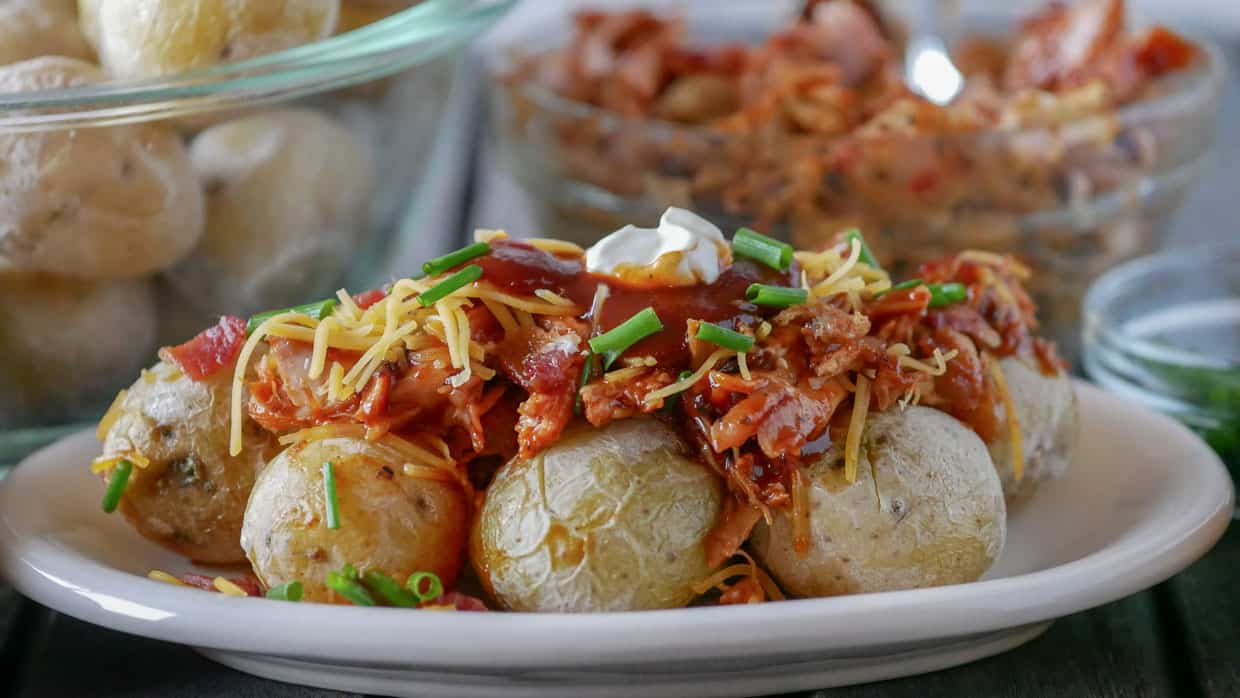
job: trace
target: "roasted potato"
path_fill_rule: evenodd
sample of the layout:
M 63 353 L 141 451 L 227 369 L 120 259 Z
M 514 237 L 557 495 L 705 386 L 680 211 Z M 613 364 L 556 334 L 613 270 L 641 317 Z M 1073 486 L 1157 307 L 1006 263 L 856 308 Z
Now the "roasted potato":
M 316 41 L 333 34 L 338 17 L 340 0 L 79 0 L 82 30 L 98 51 L 101 64 L 113 75 L 124 78 L 156 77 L 253 57 Z
M 103 406 L 121 384 L 116 377 L 135 374 L 152 351 L 156 328 L 154 301 L 148 281 L 87 282 L 62 279 L 40 274 L 0 273 L 0 357 L 0 426 L 79 418 Z
M 8 64 L 44 56 L 61 56 L 85 60 L 93 60 L 93 52 L 80 31 L 76 13 L 74 0 L 0 0 L 0 64 Z
M 851 485 L 845 480 L 842 447 L 836 444 L 804 468 L 803 476 L 808 478 L 809 551 L 801 558 L 794 548 L 792 519 L 787 509 L 776 512 L 771 527 L 760 521 L 751 538 L 752 549 L 785 591 L 799 596 L 812 597 L 929 587 L 977 580 L 999 556 L 1005 541 L 1006 513 L 1002 489 L 986 448 L 976 434 L 947 414 L 929 408 L 914 407 L 871 415 L 863 436 L 857 478 Z
M 312 110 L 288 109 L 264 113 L 213 126 L 195 138 L 190 153 L 194 168 L 207 192 L 207 231 L 195 252 L 166 277 L 170 283 L 211 313 L 246 313 L 299 303 L 307 296 L 332 290 L 367 230 L 367 211 L 375 177 L 372 159 L 364 146 L 336 122 Z
M 988 446 L 1006 494 L 1010 499 L 1024 499 L 1033 493 L 1041 482 L 1061 476 L 1066 471 L 1076 444 L 1078 432 L 1078 403 L 1070 378 L 1065 374 L 1049 377 L 1019 358 L 1006 358 L 999 361 L 1013 402 L 1020 430 L 1023 458 L 1023 472 L 1020 480 L 1016 480 L 1013 464 L 1013 451 L 1005 413 L 1003 413 L 999 437 Z
M 483 584 L 501 605 L 517 611 L 597 612 L 684 607 L 695 596 L 691 586 L 709 574 L 703 539 L 715 524 L 722 507 L 723 487 L 714 474 L 687 456 L 683 442 L 670 428 L 655 420 L 625 420 L 598 430 L 584 426 L 564 435 L 554 446 L 528 460 L 514 459 L 499 470 L 489 488 L 471 539 L 472 562 Z
M 390 445 L 356 438 L 335 437 L 295 443 L 273 460 L 260 475 L 246 509 L 241 536 L 242 546 L 260 580 L 269 587 L 292 581 L 302 581 L 307 601 L 345 602 L 324 584 L 328 573 L 350 563 L 361 571 L 377 569 L 403 582 L 412 572 L 427 571 L 437 574 L 446 586 L 451 586 L 459 572 L 467 536 L 468 520 L 466 496 L 459 484 L 408 476 L 401 469 L 408 459 Z M 323 464 L 331 461 L 336 485 L 340 526 L 335 530 L 326 528 Z
M 6 257 L 15 267 L 91 279 L 138 277 L 171 266 L 192 249 L 203 231 L 203 195 L 180 140 L 168 128 L 154 123 L 119 126 L 23 133 L 0 133 L 0 257 Z M 0 92 L 9 93 L 87 85 L 105 81 L 98 68 L 76 59 L 46 57 L 0 67 Z
M 243 451 L 236 457 L 229 457 L 231 368 L 222 370 L 204 381 L 193 381 L 172 364 L 160 362 L 147 371 L 119 398 L 117 418 L 108 427 L 104 443 L 104 455 L 124 455 L 137 452 L 149 460 L 147 467 L 134 467 L 118 509 L 142 535 L 196 561 L 221 564 L 245 561 L 239 540 L 243 515 L 257 473 L 279 450 L 275 437 L 247 418 L 243 422 Z

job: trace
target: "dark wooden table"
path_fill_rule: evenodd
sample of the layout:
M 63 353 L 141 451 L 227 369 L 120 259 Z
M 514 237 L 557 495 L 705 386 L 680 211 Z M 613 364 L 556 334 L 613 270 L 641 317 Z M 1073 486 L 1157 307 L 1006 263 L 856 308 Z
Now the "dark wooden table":
M 897 698 L 921 696 L 988 696 L 1003 697 L 1082 696 L 1094 698 L 1178 697 L 1240 698 L 1240 527 L 1233 526 L 1214 550 L 1188 570 L 1161 585 L 1102 607 L 1061 619 L 1043 636 L 1009 653 L 938 673 L 862 686 L 799 694 L 803 698 Z M 0 695 L 39 698 L 167 696 L 171 698 L 311 698 L 348 696 L 339 692 L 293 686 L 251 677 L 209 662 L 186 647 L 130 636 L 93 626 L 42 607 L 0 584 Z M 1231 71 L 1216 156 L 1205 181 L 1189 200 L 1173 231 L 1171 245 L 1219 241 L 1233 236 L 1240 207 L 1240 192 L 1230 166 L 1240 155 L 1240 40 L 1226 43 Z M 511 186 L 502 180 L 471 181 L 443 188 L 446 216 L 436 224 L 466 230 L 471 223 L 497 225 L 496 213 L 511 213 Z M 428 243 L 422 239 L 415 246 L 421 258 L 453 246 L 453 240 Z M 473 172 L 492 173 L 486 147 L 475 152 Z M 479 140 L 475 126 L 457 131 L 453 140 L 459 145 Z

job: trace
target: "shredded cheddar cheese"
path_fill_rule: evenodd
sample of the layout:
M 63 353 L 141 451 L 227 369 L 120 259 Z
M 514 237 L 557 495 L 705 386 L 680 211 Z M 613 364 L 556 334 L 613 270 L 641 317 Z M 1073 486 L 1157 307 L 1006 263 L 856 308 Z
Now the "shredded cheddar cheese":
M 706 376 L 713 367 L 720 361 L 736 353 L 732 349 L 720 348 L 715 351 L 689 376 L 672 384 L 646 394 L 643 400 L 646 405 L 651 405 L 667 397 L 684 391 Z
M 178 586 L 185 586 L 185 584 L 182 580 L 167 572 L 156 569 L 148 571 L 147 577 L 152 580 Z
M 869 406 L 869 393 L 870 379 L 859 373 L 856 379 L 856 391 L 845 444 L 845 480 L 850 483 L 855 482 L 857 473 L 861 436 L 864 430 L 865 422 Z
M 244 597 L 249 595 L 234 583 L 221 576 L 217 576 L 213 580 L 212 584 L 217 590 L 226 595 Z

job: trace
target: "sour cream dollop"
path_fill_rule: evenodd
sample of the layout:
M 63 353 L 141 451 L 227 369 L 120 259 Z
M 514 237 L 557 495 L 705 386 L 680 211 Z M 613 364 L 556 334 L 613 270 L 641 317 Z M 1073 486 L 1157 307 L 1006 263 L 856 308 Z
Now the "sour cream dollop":
M 657 228 L 644 228 L 627 225 L 601 239 L 586 251 L 586 268 L 590 272 L 614 276 L 628 282 L 683 286 L 714 282 L 731 259 L 730 249 L 719 228 L 709 221 L 686 209 L 669 207 L 662 216 Z

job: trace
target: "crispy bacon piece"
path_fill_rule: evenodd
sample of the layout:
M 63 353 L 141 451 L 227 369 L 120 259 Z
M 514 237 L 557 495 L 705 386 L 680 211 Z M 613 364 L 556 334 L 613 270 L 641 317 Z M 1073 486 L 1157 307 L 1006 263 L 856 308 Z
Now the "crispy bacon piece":
M 520 457 L 528 458 L 550 445 L 562 432 L 572 418 L 578 377 L 585 361 L 582 351 L 584 333 L 570 321 L 556 318 L 545 320 L 544 324 L 506 338 L 497 348 L 501 368 L 511 381 L 528 392 L 529 396 L 518 409 L 520 416 L 517 426 Z
M 246 329 L 246 321 L 234 316 L 223 316 L 216 325 L 203 331 L 190 340 L 180 345 L 161 348 L 158 353 L 161 359 L 177 365 L 183 373 L 195 381 L 203 381 L 213 376 L 220 370 L 232 365 L 235 361 L 245 341 Z
M 372 289 L 353 296 L 353 300 L 360 308 L 364 310 L 374 305 L 387 296 L 387 292 L 382 289 Z
M 1122 0 L 1083 0 L 1071 6 L 1053 4 L 1024 23 L 1004 76 L 1005 86 L 1010 89 L 1034 88 L 1053 91 L 1084 84 L 1091 66 L 1096 64 L 1124 32 L 1124 5 Z
M 663 408 L 663 400 L 648 405 L 643 401 L 646 394 L 672 384 L 676 379 L 669 370 L 652 369 L 622 380 L 595 380 L 582 388 L 581 395 L 584 416 L 593 426 L 601 427 L 615 420 L 627 418 L 639 413 L 651 413 Z

